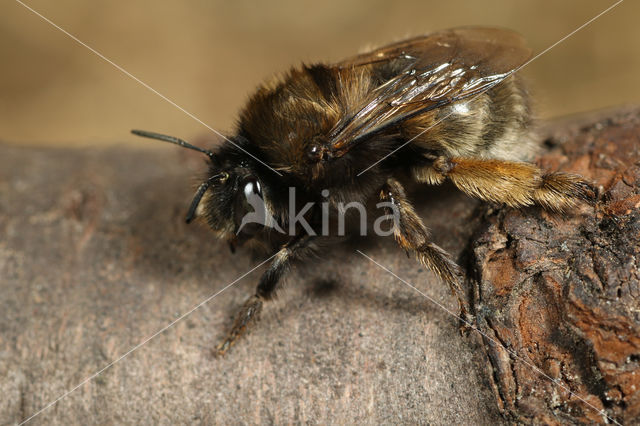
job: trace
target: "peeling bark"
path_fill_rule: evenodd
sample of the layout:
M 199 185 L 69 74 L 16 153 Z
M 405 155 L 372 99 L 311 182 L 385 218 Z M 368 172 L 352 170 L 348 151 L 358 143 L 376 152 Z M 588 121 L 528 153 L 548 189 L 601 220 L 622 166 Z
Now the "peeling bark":
M 640 415 L 640 161 L 640 111 L 633 110 L 615 114 L 588 124 L 563 124 L 551 129 L 546 144 L 553 149 L 539 160 L 544 168 L 581 174 L 597 183 L 600 190 L 599 201 L 595 207 L 584 205 L 565 215 L 552 214 L 535 207 L 520 211 L 503 208 L 480 208 L 484 219 L 472 243 L 470 259 L 474 278 L 474 302 L 479 330 L 498 340 L 515 353 L 517 357 L 485 338 L 485 347 L 492 366 L 495 392 L 501 410 L 517 420 L 550 423 L 579 423 L 606 422 L 610 418 L 623 423 L 635 423 Z

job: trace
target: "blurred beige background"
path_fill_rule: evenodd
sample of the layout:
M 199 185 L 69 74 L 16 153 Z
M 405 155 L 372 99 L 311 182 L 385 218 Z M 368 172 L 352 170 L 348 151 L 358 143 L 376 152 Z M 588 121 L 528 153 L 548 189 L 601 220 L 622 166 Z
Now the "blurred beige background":
M 287 2 L 139 1 L 24 0 L 26 3 L 214 128 L 226 133 L 232 129 L 235 115 L 255 86 L 263 79 L 302 62 L 337 60 L 355 53 L 368 45 L 380 45 L 407 36 L 460 25 L 489 25 L 507 27 L 522 33 L 538 53 L 611 5 L 615 1 L 593 0 L 556 1 L 542 0 L 424 1 L 357 1 Z M 132 128 L 142 128 L 190 138 L 208 134 L 206 128 L 84 48 L 13 0 L 6 0 L 0 8 L 0 141 L 25 145 L 100 145 L 131 143 L 146 147 L 148 143 L 127 133 Z M 536 93 L 541 116 L 548 117 L 640 101 L 640 25 L 640 1 L 628 0 L 524 69 Z

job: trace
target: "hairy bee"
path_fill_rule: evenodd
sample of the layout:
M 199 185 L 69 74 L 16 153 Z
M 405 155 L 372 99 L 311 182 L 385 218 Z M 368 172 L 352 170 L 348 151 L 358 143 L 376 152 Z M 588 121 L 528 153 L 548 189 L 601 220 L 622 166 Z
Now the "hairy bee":
M 447 283 L 458 300 L 462 314 L 467 313 L 467 302 L 461 287 L 461 272 L 445 251 L 430 241 L 428 230 L 413 209 L 401 182 L 408 178 L 420 183 L 439 184 L 448 178 L 462 191 L 477 198 L 516 207 L 538 204 L 547 209 L 562 212 L 580 200 L 592 200 L 593 188 L 579 176 L 541 170 L 529 162 L 536 148 L 530 133 L 531 114 L 527 93 L 516 72 L 532 55 L 519 34 L 501 29 L 470 27 L 447 30 L 402 41 L 331 65 L 319 64 L 294 68 L 282 78 L 259 87 L 240 114 L 236 133 L 213 152 L 175 138 L 143 131 L 133 131 L 137 135 L 169 141 L 205 153 L 209 158 L 209 176 L 197 190 L 186 220 L 201 216 L 219 236 L 229 241 L 232 247 L 249 239 L 269 239 L 274 230 L 291 229 L 252 295 L 241 309 L 230 333 L 217 349 L 223 354 L 259 315 L 263 302 L 270 299 L 293 263 L 325 236 L 318 232 L 320 214 L 315 207 L 305 214 L 311 225 L 290 227 L 290 209 L 303 203 L 317 203 L 327 198 L 333 208 L 344 202 L 386 201 L 393 209 L 392 232 L 399 245 Z M 261 200 L 267 220 L 243 223 L 248 214 L 261 210 L 252 200 Z M 291 204 L 289 188 L 296 188 L 296 202 Z

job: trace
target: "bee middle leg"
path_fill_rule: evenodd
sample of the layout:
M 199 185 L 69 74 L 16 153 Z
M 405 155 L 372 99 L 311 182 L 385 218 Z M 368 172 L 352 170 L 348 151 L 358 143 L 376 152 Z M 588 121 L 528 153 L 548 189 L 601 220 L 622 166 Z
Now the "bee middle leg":
M 404 188 L 396 179 L 389 179 L 381 189 L 380 200 L 391 203 L 394 207 L 392 214 L 394 218 L 393 233 L 397 242 L 407 253 L 413 251 L 420 263 L 432 271 L 441 279 L 447 283 L 458 302 L 461 318 L 466 318 L 468 311 L 468 303 L 462 288 L 461 282 L 462 274 L 457 264 L 452 260 L 447 252 L 429 240 L 429 232 L 407 198 Z
M 574 206 L 578 200 L 593 202 L 595 198 L 595 188 L 581 176 L 560 172 L 546 172 L 529 163 L 500 160 L 454 157 L 436 157 L 431 165 L 415 169 L 414 176 L 419 181 L 438 185 L 448 178 L 461 190 L 471 196 L 487 201 L 502 203 L 512 207 L 520 207 L 538 204 L 547 209 L 558 211 L 564 211 Z
M 232 327 L 224 340 L 217 346 L 216 351 L 217 355 L 224 355 L 231 346 L 253 325 L 258 321 L 262 308 L 264 302 L 273 298 L 278 288 L 281 287 L 282 279 L 291 268 L 293 261 L 306 253 L 312 249 L 311 242 L 317 237 L 305 234 L 294 237 L 277 252 L 268 268 L 262 276 L 256 289 L 256 293 L 247 300 L 236 316 Z

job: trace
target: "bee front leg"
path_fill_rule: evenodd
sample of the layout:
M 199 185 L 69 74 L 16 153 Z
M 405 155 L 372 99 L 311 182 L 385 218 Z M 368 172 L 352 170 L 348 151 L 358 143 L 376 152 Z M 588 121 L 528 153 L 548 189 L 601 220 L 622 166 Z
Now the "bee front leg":
M 461 286 L 462 274 L 458 266 L 450 257 L 447 252 L 435 244 L 429 241 L 429 232 L 407 198 L 403 187 L 396 179 L 389 179 L 381 190 L 380 197 L 382 201 L 393 203 L 394 208 L 392 214 L 394 218 L 393 230 L 396 241 L 407 253 L 413 251 L 420 263 L 432 271 L 441 279 L 447 283 L 458 302 L 460 311 L 460 317 L 466 319 L 469 310 L 467 301 Z
M 278 251 L 268 268 L 262 276 L 256 289 L 256 293 L 247 300 L 236 316 L 232 328 L 223 341 L 217 347 L 216 351 L 217 355 L 224 355 L 227 351 L 236 341 L 240 337 L 253 325 L 258 321 L 262 308 L 264 302 L 273 298 L 277 290 L 281 287 L 282 279 L 291 268 L 293 261 L 312 249 L 311 242 L 317 237 L 304 234 L 294 237 Z

